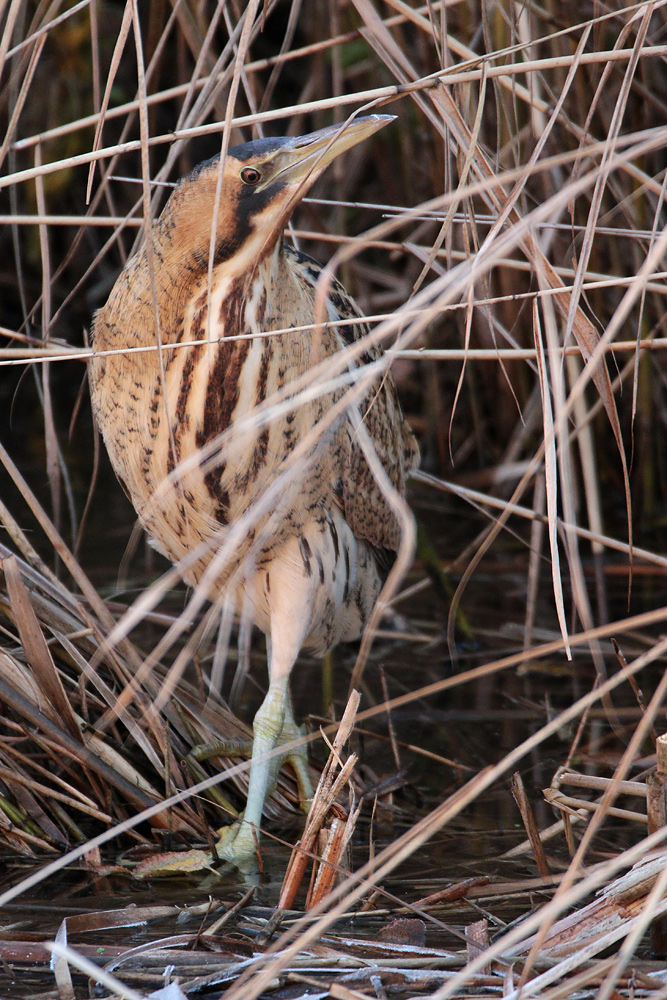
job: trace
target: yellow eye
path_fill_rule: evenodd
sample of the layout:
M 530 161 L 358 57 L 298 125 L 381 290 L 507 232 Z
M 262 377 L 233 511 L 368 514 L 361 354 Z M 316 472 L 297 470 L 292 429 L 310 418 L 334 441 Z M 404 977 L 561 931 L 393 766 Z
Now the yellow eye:
M 240 177 L 244 184 L 252 186 L 256 185 L 261 179 L 261 175 L 259 171 L 252 167 L 244 167 L 240 173 Z

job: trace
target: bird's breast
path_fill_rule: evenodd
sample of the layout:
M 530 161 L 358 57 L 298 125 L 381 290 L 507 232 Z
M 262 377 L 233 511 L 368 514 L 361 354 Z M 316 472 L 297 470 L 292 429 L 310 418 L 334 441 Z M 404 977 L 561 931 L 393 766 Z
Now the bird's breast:
M 90 368 L 94 409 L 116 472 L 158 549 L 174 562 L 187 556 L 193 567 L 184 575 L 192 581 L 198 579 L 209 561 L 214 541 L 223 537 L 225 526 L 242 515 L 274 478 L 281 465 L 321 415 L 326 405 L 320 400 L 293 409 L 269 410 L 270 401 L 310 367 L 308 336 L 301 331 L 271 333 L 272 329 L 304 326 L 313 315 L 298 308 L 282 309 L 274 316 L 267 307 L 267 293 L 277 294 L 267 277 L 259 273 L 253 282 L 220 276 L 209 289 L 207 280 L 200 281 L 178 316 L 160 315 L 160 336 L 163 347 L 138 354 L 116 354 L 100 359 Z M 312 493 L 305 505 L 316 506 L 325 487 L 322 474 L 313 478 Z M 128 343 L 134 342 L 129 333 L 140 321 L 146 323 L 146 314 L 139 319 L 128 314 L 125 319 Z M 107 345 L 108 336 L 100 336 L 105 316 L 98 317 L 95 346 Z M 123 341 L 123 329 L 114 329 L 116 343 Z

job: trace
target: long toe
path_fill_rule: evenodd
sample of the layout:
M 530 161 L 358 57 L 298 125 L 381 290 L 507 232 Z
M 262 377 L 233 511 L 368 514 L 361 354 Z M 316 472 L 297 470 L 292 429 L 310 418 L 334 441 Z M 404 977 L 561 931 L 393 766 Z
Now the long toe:
M 280 762 L 281 767 L 283 762 L 291 766 L 297 783 L 300 807 L 302 812 L 307 814 L 311 804 L 314 792 L 309 765 L 307 747 L 302 745 L 287 752 Z M 293 725 L 293 731 L 282 729 L 281 742 L 288 743 L 299 737 L 304 735 L 303 730 Z
M 213 757 L 219 756 L 231 758 L 249 758 L 252 754 L 252 740 L 220 739 L 208 743 L 195 745 L 191 752 L 195 760 L 200 761 L 207 760 Z

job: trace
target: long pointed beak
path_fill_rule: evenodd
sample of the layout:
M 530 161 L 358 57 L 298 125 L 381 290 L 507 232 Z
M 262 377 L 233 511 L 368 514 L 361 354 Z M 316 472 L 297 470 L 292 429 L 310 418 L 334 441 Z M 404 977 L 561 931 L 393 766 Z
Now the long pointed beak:
M 342 123 L 302 136 L 288 139 L 276 152 L 273 158 L 275 169 L 271 171 L 270 184 L 278 182 L 289 185 L 299 183 L 307 178 L 315 180 L 332 160 L 348 149 L 367 138 L 397 118 L 392 115 L 373 115 L 353 120 L 347 125 Z

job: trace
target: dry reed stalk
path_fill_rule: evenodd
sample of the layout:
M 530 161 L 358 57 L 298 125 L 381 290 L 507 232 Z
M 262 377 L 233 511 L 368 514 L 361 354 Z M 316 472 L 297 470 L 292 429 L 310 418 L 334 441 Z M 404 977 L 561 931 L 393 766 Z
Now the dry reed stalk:
M 291 908 L 311 857 L 315 853 L 316 858 L 306 905 L 307 910 L 320 902 L 332 886 L 343 863 L 343 859 L 358 817 L 359 807 L 351 806 L 348 814 L 336 804 L 347 784 L 352 790 L 351 775 L 357 759 L 353 753 L 344 762 L 341 758 L 341 752 L 350 735 L 359 706 L 360 696 L 358 692 L 353 692 L 350 697 L 332 745 L 327 763 L 321 774 L 309 811 L 301 840 L 295 847 L 286 872 L 277 908 L 283 910 Z M 326 819 L 330 819 L 330 830 L 325 827 Z
M 386 357 L 397 369 L 434 475 L 419 478 L 432 499 L 442 488 L 476 507 L 478 538 L 455 538 L 442 561 L 467 568 L 455 604 L 512 531 L 526 551 L 526 630 L 520 654 L 488 656 L 486 664 L 394 698 L 390 709 L 521 668 L 524 682 L 533 663 L 590 645 L 602 682 L 464 787 L 366 868 L 320 904 L 322 922 L 280 938 L 293 956 L 390 871 L 554 734 L 638 673 L 645 689 L 664 662 L 664 531 L 658 520 L 667 485 L 665 461 L 665 173 L 664 5 L 644 2 L 586 9 L 580 4 L 456 3 L 323 5 L 327 16 L 283 3 L 290 27 L 284 38 L 275 23 L 281 4 L 245 20 L 225 6 L 151 4 L 150 19 L 129 3 L 122 12 L 81 3 L 59 13 L 15 0 L 0 20 L 2 207 L 5 258 L 14 262 L 2 297 L 0 402 L 23 430 L 4 430 L 2 520 L 15 550 L 27 561 L 16 575 L 10 549 L 2 550 L 9 576 L 0 598 L 3 626 L 0 673 L 14 706 L 2 698 L 4 813 L 0 838 L 26 852 L 72 843 L 83 817 L 111 825 L 115 806 L 147 807 L 164 827 L 202 836 L 205 823 L 186 802 L 191 777 L 181 765 L 192 743 L 242 730 L 214 703 L 203 713 L 181 674 L 215 629 L 220 607 L 206 621 L 203 594 L 196 592 L 144 655 L 131 642 L 179 577 L 169 571 L 125 611 L 104 605 L 86 574 L 95 570 L 90 548 L 75 549 L 81 482 L 92 474 L 83 406 L 71 449 L 64 430 L 79 407 L 68 383 L 78 381 L 88 352 L 80 332 L 130 248 L 141 220 L 158 211 L 162 187 L 194 163 L 193 140 L 212 152 L 223 134 L 260 135 L 282 117 L 302 132 L 355 109 L 395 102 L 402 122 L 376 163 L 365 150 L 303 212 L 294 234 L 315 256 L 330 254 L 375 323 L 371 338 L 394 348 Z M 530 970 L 548 956 L 554 922 L 595 883 L 576 880 L 602 821 L 621 812 L 614 799 L 635 784 L 627 776 L 661 710 L 659 687 L 612 778 L 597 767 L 587 786 L 605 793 L 599 803 L 561 797 L 564 808 L 596 810 L 561 890 L 540 914 L 498 938 L 434 995 L 467 990 L 520 940 L 522 962 L 539 927 L 526 967 L 506 973 L 505 989 L 556 997 L 576 988 L 604 997 L 629 986 L 621 977 L 642 932 L 642 920 L 615 928 L 615 958 L 580 970 L 584 950 L 549 974 Z M 632 560 L 648 606 L 638 615 L 609 605 L 603 555 L 611 550 Z M 607 638 L 626 634 L 644 648 L 604 682 Z M 301 387 L 304 399 L 345 381 L 345 362 L 314 373 Z M 268 954 L 262 974 L 230 991 L 249 1000 L 284 967 L 284 957 Z M 662 838 L 661 775 L 647 783 L 652 845 Z M 78 82 L 69 71 L 69 102 L 51 70 L 60 50 L 81 70 Z M 354 204 L 367 235 L 315 234 L 338 225 Z M 636 543 L 618 513 L 631 494 L 640 536 Z M 25 461 L 40 437 L 48 484 Z M 656 891 L 643 897 L 644 923 L 663 911 Z M 557 608 L 562 639 L 537 645 L 541 627 L 553 628 Z M 599 885 L 637 855 L 620 849 Z M 50 564 L 61 559 L 75 594 L 56 579 Z M 131 184 L 112 179 L 120 174 L 143 176 L 142 199 Z M 49 776 L 40 762 L 61 755 L 63 772 Z M 285 402 L 278 397 L 254 418 L 270 420 Z M 487 491 L 472 490 L 463 478 L 484 473 Z M 88 769 L 85 789 L 76 783 L 76 753 Z M 589 545 L 598 563 L 597 577 L 586 575 Z M 243 534 L 263 512 L 256 508 L 237 530 Z M 131 762 L 117 755 L 121 739 L 133 748 Z M 18 385 L 16 370 L 44 373 Z M 364 384 L 349 384 L 350 399 L 364 391 Z M 29 417 L 43 413 L 41 434 Z
M 536 820 L 520 774 L 516 771 L 511 777 L 511 789 L 521 815 L 531 846 L 532 850 L 540 875 L 546 878 L 550 876 L 551 872 L 544 849 L 542 840 L 539 835 Z

